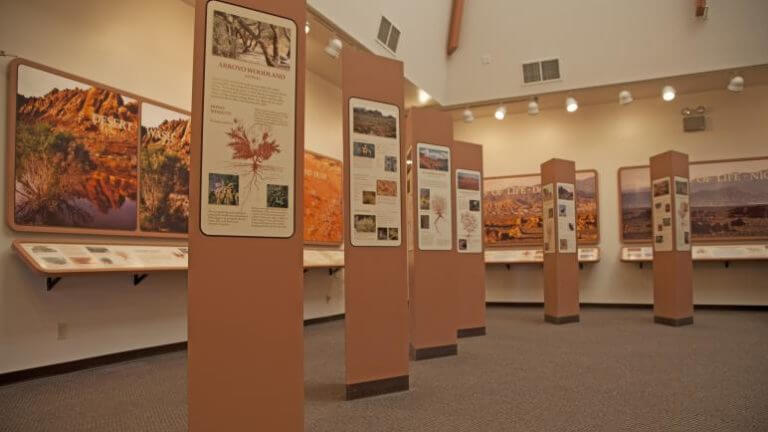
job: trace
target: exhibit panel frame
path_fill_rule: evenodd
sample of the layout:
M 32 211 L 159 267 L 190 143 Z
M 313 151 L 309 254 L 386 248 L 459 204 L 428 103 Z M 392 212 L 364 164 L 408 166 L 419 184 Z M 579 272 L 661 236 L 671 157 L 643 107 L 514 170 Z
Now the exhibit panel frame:
M 577 244 L 584 245 L 596 245 L 600 243 L 600 207 L 599 174 L 596 169 L 575 170 L 577 178 L 576 183 L 577 192 L 576 201 L 577 223 L 579 214 L 585 214 L 583 223 L 585 227 L 589 220 L 593 220 L 594 228 L 594 238 L 585 240 L 578 239 L 581 230 L 577 230 Z M 487 229 L 489 221 L 493 219 L 486 216 L 486 212 L 492 200 L 488 200 L 487 196 L 495 190 L 486 186 L 486 182 L 499 181 L 509 179 L 529 179 L 530 186 L 523 185 L 514 187 L 528 188 L 538 188 L 524 194 L 541 194 L 541 173 L 523 174 L 483 177 L 483 238 L 484 246 L 488 248 L 512 248 L 530 246 L 542 246 L 544 242 L 543 237 L 543 225 L 541 234 L 535 235 L 530 239 L 504 243 L 488 243 Z M 593 174 L 594 199 L 579 199 L 578 187 L 583 179 L 579 179 L 580 175 Z M 520 220 L 518 229 L 523 235 L 522 226 L 525 216 L 513 216 Z M 590 201 L 594 201 L 594 208 L 589 211 Z M 543 219 L 543 215 L 539 217 L 539 223 Z M 579 209 L 580 204 L 587 208 Z M 534 182 L 538 179 L 538 183 Z
M 729 197 L 735 199 L 766 199 L 768 195 L 768 156 L 697 161 L 689 162 L 690 178 L 691 244 L 749 243 L 768 240 L 768 204 L 757 204 L 746 202 L 727 202 Z M 651 244 L 652 236 L 636 239 L 626 237 L 625 232 L 628 224 L 624 206 L 626 201 L 636 202 L 643 192 L 626 192 L 643 186 L 638 184 L 630 188 L 622 180 L 625 173 L 636 171 L 635 176 L 643 176 L 648 178 L 647 189 L 647 198 L 650 202 L 650 165 L 619 167 L 617 174 L 619 229 L 620 243 L 625 244 Z M 703 237 L 695 231 L 707 230 L 711 232 L 736 232 L 746 229 L 750 224 L 750 219 L 757 219 L 761 213 L 763 221 L 757 221 L 755 225 L 763 234 L 739 236 L 716 235 Z M 739 165 L 752 165 L 756 165 L 753 172 L 735 172 Z M 651 220 L 639 215 L 634 217 L 636 224 L 646 222 L 650 233 Z M 699 206 L 696 202 L 701 200 L 702 193 L 706 194 L 711 206 Z M 715 171 L 714 175 L 695 177 L 699 171 Z M 636 211 L 640 211 L 645 207 L 632 207 Z M 627 194 L 636 194 L 629 200 Z M 718 187 L 718 183 L 725 183 L 724 187 Z M 747 179 L 755 180 L 749 185 Z M 649 203 L 646 211 L 651 212 Z M 643 182 L 639 178 L 633 182 Z M 730 163 L 737 167 L 728 167 Z
M 306 34 L 301 30 L 306 20 L 306 3 L 300 0 L 198 0 L 195 11 L 192 105 L 193 125 L 189 245 L 194 252 L 190 257 L 188 276 L 188 335 L 189 341 L 188 390 L 190 431 L 225 430 L 264 430 L 299 431 L 303 429 L 304 406 L 303 353 L 303 236 L 304 118 L 306 55 Z M 269 228 L 270 218 L 255 218 L 256 230 L 237 224 L 224 229 L 206 230 L 201 214 L 210 198 L 208 189 L 204 189 L 204 158 L 213 155 L 209 162 L 232 160 L 234 150 L 263 161 L 267 153 L 291 157 L 273 160 L 269 181 L 289 188 L 265 189 L 258 207 L 260 216 L 267 204 L 278 212 L 275 229 Z M 237 129 L 233 119 L 244 112 L 243 129 L 262 133 L 256 146 L 225 146 L 217 136 L 211 141 L 209 120 Z M 271 126 L 272 139 L 258 127 L 251 128 L 251 123 Z M 274 141 L 288 151 L 274 154 L 274 146 L 265 144 Z M 216 198 L 228 203 L 233 195 L 225 193 Z M 290 86 L 285 85 L 286 75 L 295 77 Z M 211 99 L 214 86 L 218 86 L 215 104 Z M 228 191 L 225 177 L 220 183 Z M 215 41 L 214 37 L 233 36 Z M 236 92 L 223 90 L 239 88 Z
M 154 150 L 163 149 L 162 159 L 154 158 L 155 165 L 166 171 L 155 178 L 173 177 L 176 183 L 156 185 L 151 191 L 162 195 L 153 199 L 161 217 L 173 219 L 172 224 L 188 225 L 189 185 L 183 194 L 184 180 L 189 178 L 189 135 L 191 131 L 191 112 L 164 103 L 22 58 L 16 58 L 9 63 L 6 163 L 6 222 L 12 230 L 24 232 L 130 236 L 154 238 L 187 238 L 187 231 L 142 229 L 143 196 L 142 191 L 143 172 L 142 165 L 149 150 L 144 150 L 145 104 L 175 115 L 156 126 Z M 18 196 L 25 196 L 24 216 L 31 223 L 21 223 L 17 220 Z M 24 138 L 25 146 L 37 146 L 35 151 L 18 154 L 18 137 Z M 44 210 L 50 206 L 35 206 L 34 197 L 55 204 L 56 211 Z M 18 162 L 24 162 L 24 179 L 17 182 Z M 169 143 L 176 147 L 166 156 L 165 152 Z M 175 207 L 167 209 L 170 193 Z M 79 226 L 88 221 L 96 227 Z M 31 78 L 19 80 L 21 73 Z

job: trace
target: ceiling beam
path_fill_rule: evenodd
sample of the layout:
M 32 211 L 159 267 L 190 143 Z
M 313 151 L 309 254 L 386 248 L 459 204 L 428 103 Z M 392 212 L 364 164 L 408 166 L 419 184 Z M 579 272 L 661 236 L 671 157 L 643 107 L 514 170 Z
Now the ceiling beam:
M 461 27 L 461 23 L 465 0 L 453 0 L 453 4 L 448 38 L 447 51 L 447 55 L 450 56 L 458 47 Z

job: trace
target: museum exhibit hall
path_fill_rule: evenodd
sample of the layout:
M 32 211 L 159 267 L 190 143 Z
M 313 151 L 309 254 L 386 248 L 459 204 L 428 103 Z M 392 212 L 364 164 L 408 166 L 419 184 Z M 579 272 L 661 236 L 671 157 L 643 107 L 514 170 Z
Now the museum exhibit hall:
M 0 120 L 5 218 L 0 234 L 0 432 L 96 432 L 687 431 L 768 432 L 768 0 L 421 0 L 0 0 Z

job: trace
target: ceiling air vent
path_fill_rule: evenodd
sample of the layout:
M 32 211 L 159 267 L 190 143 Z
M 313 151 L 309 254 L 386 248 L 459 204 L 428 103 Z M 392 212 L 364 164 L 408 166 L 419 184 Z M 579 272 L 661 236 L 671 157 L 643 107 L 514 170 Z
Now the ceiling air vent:
M 399 39 L 401 34 L 400 30 L 391 23 L 386 17 L 382 16 L 378 30 L 377 39 L 383 46 L 393 53 L 396 53 L 398 46 Z
M 561 79 L 559 64 L 559 59 L 551 59 L 526 63 L 522 64 L 523 70 L 523 80 L 524 84 L 529 84 L 557 80 Z

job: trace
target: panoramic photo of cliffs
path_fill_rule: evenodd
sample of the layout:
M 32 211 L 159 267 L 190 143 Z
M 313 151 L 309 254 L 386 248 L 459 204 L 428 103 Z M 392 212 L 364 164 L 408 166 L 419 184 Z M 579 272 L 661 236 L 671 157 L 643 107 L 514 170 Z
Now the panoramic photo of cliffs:
M 191 132 L 189 115 L 170 110 L 148 103 L 142 103 L 141 112 L 140 194 L 139 223 L 141 231 L 156 232 L 187 233 L 189 214 L 189 177 Z
M 136 230 L 136 219 L 138 138 L 138 105 L 136 101 L 113 91 L 95 87 L 25 65 L 20 65 L 18 71 L 15 147 L 15 196 L 14 219 L 20 225 L 93 228 L 98 229 Z

